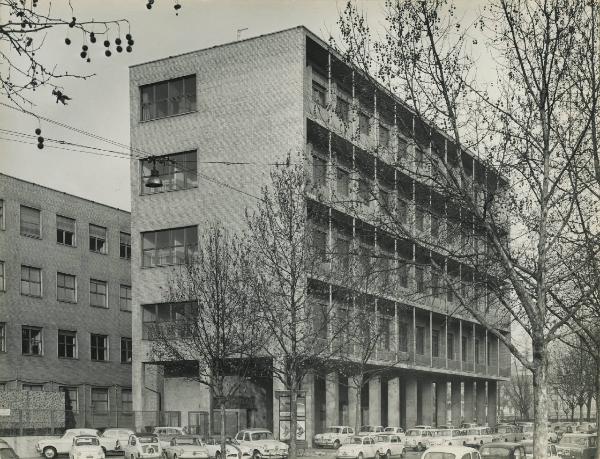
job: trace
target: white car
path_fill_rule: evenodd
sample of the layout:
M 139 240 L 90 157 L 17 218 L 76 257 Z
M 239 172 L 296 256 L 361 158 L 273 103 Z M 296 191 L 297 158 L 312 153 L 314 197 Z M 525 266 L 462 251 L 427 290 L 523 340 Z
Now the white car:
M 236 435 L 235 440 L 240 447 L 252 451 L 252 455 L 255 459 L 261 457 L 275 459 L 287 459 L 289 446 L 287 444 L 274 439 L 272 432 L 265 429 L 255 428 L 240 431 Z
M 381 433 L 385 430 L 383 426 L 365 425 L 361 426 L 357 435 L 361 436 L 368 435 L 372 435 L 376 434 Z
M 404 444 L 407 449 L 421 450 L 421 451 L 426 449 L 430 446 L 432 435 L 432 429 L 424 429 L 414 428 L 408 430 L 404 439 Z
M 383 432 L 385 434 L 394 434 L 403 437 L 405 436 L 405 430 L 401 427 L 388 426 L 387 428 L 386 426 Z
M 376 456 L 380 457 L 384 457 L 386 459 L 403 457 L 405 453 L 405 450 L 402 442 L 402 438 L 398 435 L 394 434 L 382 434 L 373 436 L 377 449 Z
M 337 450 L 341 445 L 349 443 L 354 435 L 354 428 L 347 426 L 329 426 L 324 433 L 319 433 L 314 436 L 313 443 L 318 447 L 332 447 Z
M 243 457 L 247 458 L 252 455 L 252 450 L 227 440 L 226 443 L 227 443 L 226 448 L 227 458 L 234 459 L 238 458 L 238 450 L 241 451 Z M 206 448 L 209 454 L 209 458 L 221 459 L 221 442 L 219 438 L 210 438 L 202 442 Z
M 457 429 L 450 429 L 450 436 L 446 437 L 446 441 L 445 445 L 449 446 L 453 446 L 462 445 L 465 440 L 466 436 L 466 432 L 465 430 Z
M 481 459 L 479 452 L 473 448 L 462 446 L 437 446 L 429 449 L 422 454 L 421 459 L 437 459 L 441 458 L 448 459 Z
M 105 459 L 105 453 L 97 435 L 81 435 L 73 438 L 72 444 L 69 454 L 69 459 Z
M 160 443 L 163 448 L 169 446 L 171 441 L 174 437 L 182 435 L 187 435 L 183 428 L 179 427 L 155 427 L 153 430 L 153 434 L 159 438 Z
M 463 445 L 468 446 L 480 447 L 482 445 L 487 443 L 491 443 L 494 439 L 493 429 L 487 427 L 483 427 L 479 426 L 479 427 L 470 428 L 466 430 L 466 434 L 463 441 Z
M 129 438 L 127 443 L 123 447 L 124 459 L 151 459 L 149 458 L 158 459 L 164 454 L 158 438 L 155 434 L 147 433 L 133 433 Z
M 40 454 L 44 455 L 46 459 L 53 459 L 58 455 L 64 454 L 65 455 L 69 453 L 73 444 L 73 440 L 76 436 L 85 435 L 98 436 L 98 431 L 95 429 L 67 429 L 61 438 L 53 438 L 41 440 L 36 443 L 36 449 Z
M 103 432 L 99 437 L 101 446 L 104 446 L 105 452 L 110 452 L 121 451 L 121 445 L 124 445 L 128 440 L 130 435 L 135 433 L 131 430 L 119 428 L 107 428 Z
M 436 446 L 442 446 L 449 445 L 452 441 L 452 430 L 448 429 L 431 429 L 431 438 L 429 442 L 429 447 Z
M 524 447 L 526 455 L 525 456 L 526 459 L 533 459 L 533 440 L 526 440 L 519 443 Z M 547 444 L 547 455 L 548 459 L 560 459 L 557 449 L 556 445 L 552 444 Z
M 378 450 L 374 438 L 371 436 L 353 436 L 350 444 L 343 445 L 337 450 L 336 457 L 338 459 L 348 459 L 352 458 L 359 459 L 364 459 L 375 458 Z
M 169 445 L 163 448 L 163 454 L 166 459 L 209 459 L 209 453 L 207 449 L 203 444 L 200 437 L 195 435 L 181 435 L 175 437 L 171 440 Z

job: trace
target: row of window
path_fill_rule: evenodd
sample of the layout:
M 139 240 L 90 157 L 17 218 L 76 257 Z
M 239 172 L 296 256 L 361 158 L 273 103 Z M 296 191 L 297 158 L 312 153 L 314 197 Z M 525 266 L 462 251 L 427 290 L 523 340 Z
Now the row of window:
M 95 387 L 91 389 L 91 407 L 94 414 L 108 413 L 110 408 L 109 399 L 109 388 L 97 388 Z M 65 393 L 65 409 L 71 411 L 79 411 L 79 391 L 77 387 L 73 386 L 59 386 L 59 391 Z M 128 388 L 123 388 L 120 392 L 121 395 L 119 411 L 124 412 L 129 412 L 133 410 L 133 405 L 132 390 Z M 24 391 L 44 391 L 44 384 L 38 384 L 22 383 L 21 388 Z M 0 390 L 4 390 L 5 386 L 0 383 Z
M 419 355 L 425 355 L 425 345 L 426 327 L 420 326 L 415 327 L 416 337 L 416 353 Z M 440 352 L 440 344 L 441 336 L 439 330 L 431 330 L 431 349 L 432 357 L 437 358 L 441 357 Z M 484 357 L 483 343 L 479 338 L 475 338 L 474 342 L 475 360 L 475 364 L 484 364 Z M 455 360 L 455 335 L 448 332 L 446 344 L 446 355 L 449 360 Z M 469 350 L 468 337 L 462 336 L 462 353 L 461 358 L 463 362 L 469 362 Z M 488 347 L 487 358 L 487 365 L 491 366 L 491 354 Z
M 20 235 L 41 239 L 42 237 L 42 226 L 41 213 L 40 209 L 20 205 Z M 56 242 L 61 245 L 77 247 L 77 220 L 60 215 L 56 215 Z M 108 254 L 108 228 L 92 224 L 89 224 L 89 251 L 97 253 Z M 119 254 L 120 258 L 127 259 L 131 259 L 131 238 L 130 233 L 120 232 L 119 249 Z M 0 199 L 0 224 L 2 229 L 4 229 L 4 201 Z
M 44 337 L 43 328 L 31 326 L 21 326 L 21 343 L 23 355 L 36 355 L 40 356 L 44 355 Z M 57 335 L 57 356 L 61 358 L 79 359 L 78 335 L 76 331 L 68 330 L 58 330 Z M 109 361 L 109 336 L 101 334 L 90 334 L 90 359 L 93 361 Z M 132 342 L 131 338 L 125 337 L 120 337 L 120 362 L 126 364 L 131 363 L 132 357 Z M 7 328 L 7 323 L 0 323 L 0 352 L 6 352 Z
M 43 278 L 41 268 L 23 265 L 21 265 L 20 293 L 23 295 L 41 298 L 43 295 Z M 77 276 L 60 272 L 56 272 L 56 299 L 62 302 L 77 303 L 78 299 Z M 90 306 L 105 308 L 109 308 L 108 299 L 108 282 L 96 279 L 89 279 L 89 290 Z M 119 284 L 119 308 L 124 311 L 131 311 L 131 286 L 123 284 Z M 0 260 L 0 288 L 3 292 L 6 288 L 5 277 L 5 269 L 4 262 Z

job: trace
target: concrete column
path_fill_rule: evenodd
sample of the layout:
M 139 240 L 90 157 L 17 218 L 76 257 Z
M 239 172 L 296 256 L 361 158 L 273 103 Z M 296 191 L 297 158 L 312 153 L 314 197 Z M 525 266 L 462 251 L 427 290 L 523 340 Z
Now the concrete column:
M 487 399 L 486 392 L 486 386 L 485 381 L 478 380 L 476 386 L 476 416 L 478 424 L 484 424 L 486 421 L 486 403 Z
M 302 389 L 306 391 L 306 439 L 309 446 L 312 446 L 312 440 L 316 432 L 315 431 L 316 410 L 315 403 L 315 374 L 309 373 L 304 378 L 302 385 Z
M 388 380 L 388 390 L 387 394 L 388 400 L 387 422 L 388 426 L 400 426 L 400 377 L 395 377 Z
M 326 403 L 326 409 L 325 418 L 327 426 L 333 425 L 337 425 L 340 423 L 339 416 L 339 378 L 337 373 L 333 372 L 326 375 L 326 391 L 325 395 Z
M 369 425 L 382 425 L 382 413 L 381 400 L 382 396 L 381 385 L 381 377 L 376 377 L 369 379 L 368 385 L 369 395 Z
M 487 386 L 487 394 L 488 398 L 487 411 L 487 422 L 490 427 L 495 427 L 497 420 L 497 381 L 488 381 Z
M 358 392 L 356 384 L 351 376 L 348 380 L 348 403 L 349 425 L 355 429 L 361 421 L 359 418 L 357 421 L 357 394 Z M 360 406 L 360 401 L 358 401 L 358 405 Z
M 453 427 L 459 427 L 462 421 L 461 406 L 462 397 L 461 396 L 461 380 L 452 380 L 451 385 L 451 419 Z
M 421 405 L 422 423 L 426 425 L 432 425 L 433 421 L 434 410 L 433 405 L 433 386 L 431 378 L 423 378 L 420 383 L 421 385 Z
M 144 388 L 146 384 L 145 377 L 145 363 L 134 360 L 132 364 L 132 389 L 133 407 L 135 415 L 135 419 L 134 422 L 136 431 L 143 431 L 144 424 L 142 411 L 146 409 L 144 402 Z M 82 412 L 87 413 L 86 406 L 85 388 L 84 390 L 84 397 L 78 397 L 79 410 Z M 81 395 L 81 390 L 78 395 Z
M 463 422 L 473 422 L 474 416 L 474 381 L 468 380 L 464 382 L 464 405 Z
M 436 381 L 436 396 L 437 426 L 447 424 L 447 383 L 444 379 L 443 381 Z
M 417 425 L 417 379 L 413 376 L 408 376 L 405 380 L 405 396 L 406 424 L 405 428 L 411 428 Z

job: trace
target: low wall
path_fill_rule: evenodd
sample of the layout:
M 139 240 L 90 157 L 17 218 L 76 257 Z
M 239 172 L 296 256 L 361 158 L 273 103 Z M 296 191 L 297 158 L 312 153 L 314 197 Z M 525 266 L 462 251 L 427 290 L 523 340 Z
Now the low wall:
M 39 457 L 41 457 L 35 448 L 36 443 L 42 439 L 55 438 L 51 436 L 19 436 L 17 437 L 2 437 L 2 440 L 6 441 L 15 451 L 21 459 Z

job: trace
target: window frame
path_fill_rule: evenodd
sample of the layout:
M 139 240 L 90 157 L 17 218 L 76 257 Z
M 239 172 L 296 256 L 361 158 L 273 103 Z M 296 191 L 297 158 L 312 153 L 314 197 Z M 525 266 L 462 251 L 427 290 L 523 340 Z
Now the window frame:
M 57 301 L 61 302 L 70 303 L 76 304 L 78 302 L 77 275 L 73 275 L 57 271 L 56 276 L 56 297 Z M 59 293 L 61 289 L 66 290 L 71 290 L 65 286 L 59 286 L 59 276 L 63 276 L 68 277 L 73 279 L 73 295 L 74 299 L 70 300 L 65 298 L 60 298 Z
M 425 347 L 426 349 L 425 342 L 426 342 L 425 335 L 425 326 L 416 325 L 415 328 L 415 351 L 416 355 L 425 355 Z
M 120 411 L 123 413 L 128 412 L 126 413 L 133 412 L 133 398 L 132 389 L 130 388 L 123 388 L 121 389 L 120 406 Z M 130 400 L 124 400 L 123 398 L 123 394 L 129 394 L 129 396 Z M 124 409 L 124 403 L 128 403 L 126 404 L 131 407 L 128 409 Z
M 93 414 L 106 414 L 110 413 L 110 404 L 109 389 L 106 387 L 92 387 L 90 393 L 90 398 L 91 410 Z M 98 402 L 105 403 L 107 408 L 104 410 L 99 410 L 97 407 Z M 105 396 L 105 400 L 97 400 L 94 396 L 100 394 Z
M 139 111 L 140 109 L 139 120 L 141 123 L 197 112 L 198 96 L 197 98 L 198 86 L 198 81 L 197 74 L 194 73 L 169 79 L 146 84 L 139 86 L 139 94 L 140 100 Z M 171 106 L 170 101 L 176 96 L 170 96 L 170 85 L 181 80 L 184 87 L 180 96 L 180 100 L 190 99 L 185 102 L 188 103 L 190 108 L 187 110 L 170 113 Z M 166 84 L 167 95 L 165 100 L 167 104 L 166 109 L 166 114 L 161 116 L 158 115 L 156 107 L 157 102 L 156 93 L 156 88 L 162 84 Z M 152 87 L 152 102 L 144 104 L 144 90 Z M 187 87 L 186 80 L 193 80 L 193 92 L 186 92 Z M 145 106 L 153 106 L 148 117 L 144 118 L 144 112 Z M 193 101 L 189 98 L 193 95 Z
M 39 327 L 26 325 L 21 325 L 21 355 L 30 356 L 44 356 L 44 345 L 43 328 Z M 24 341 L 24 335 L 25 331 L 31 332 L 33 331 L 39 331 L 39 339 L 38 344 L 39 348 L 39 352 L 32 352 L 32 337 L 30 333 L 27 339 L 29 342 L 29 352 L 25 352 L 23 347 Z
M 71 407 L 68 411 L 65 403 L 65 411 L 78 412 L 79 410 L 79 395 L 77 386 L 66 386 L 62 385 L 57 389 L 61 392 L 65 393 L 65 400 L 66 398 L 66 393 L 69 392 L 69 399 L 71 403 Z M 76 397 L 71 397 L 73 393 Z
M 29 237 L 35 239 L 42 239 L 43 233 L 41 209 L 21 204 L 20 207 L 20 235 L 25 237 Z M 38 212 L 39 222 L 38 224 L 39 234 L 35 235 L 36 234 L 28 234 L 23 232 L 23 211 L 24 207 L 26 209 L 33 210 Z
M 56 214 L 56 220 L 55 218 L 56 228 L 56 243 L 63 246 L 70 247 L 77 247 L 77 223 L 76 219 L 75 219 L 58 214 Z M 59 231 L 63 231 L 63 241 L 64 239 L 64 234 L 68 231 L 59 228 L 59 219 L 69 220 L 73 222 L 72 244 L 67 244 L 69 243 L 59 241 Z
M 197 149 L 189 150 L 145 158 L 140 159 L 139 163 L 140 171 L 140 195 L 149 195 L 160 194 L 166 192 L 172 192 L 181 191 L 198 188 L 198 153 Z M 145 186 L 146 181 L 151 177 L 150 172 L 145 171 L 146 165 L 150 165 L 153 160 L 152 166 L 158 170 L 159 176 L 163 183 L 163 187 L 150 188 Z M 196 164 L 188 166 L 183 165 L 192 156 Z M 182 174 L 183 181 L 183 185 L 178 187 L 177 174 Z M 169 166 L 166 166 L 167 162 Z
M 131 303 L 132 299 L 132 288 L 130 285 L 124 284 L 119 284 L 119 308 L 121 311 L 130 312 L 132 311 L 132 307 Z M 129 292 L 129 297 L 124 297 L 122 296 L 122 292 L 123 288 L 126 288 Z M 129 308 L 123 308 L 123 299 L 128 300 L 129 302 Z
M 109 293 L 108 286 L 108 282 L 102 280 L 90 278 L 90 287 L 89 292 L 90 298 L 89 305 L 92 307 L 107 309 L 109 308 L 108 297 Z M 92 299 L 93 295 L 96 296 L 101 295 L 97 291 L 92 293 L 92 285 L 104 285 L 105 289 L 104 296 L 104 305 L 94 304 L 92 303 Z
M 128 337 L 120 337 L 120 364 L 132 364 L 132 338 Z M 125 350 L 125 357 L 126 357 L 125 361 L 123 360 L 124 352 Z M 130 357 L 127 359 L 127 355 Z M 124 343 L 126 344 L 124 348 Z
M 130 260 L 131 258 L 131 235 L 132 234 L 121 231 L 119 233 L 119 257 L 122 259 Z M 129 238 L 129 242 L 127 245 L 127 242 L 123 242 L 123 235 L 127 235 Z M 125 256 L 123 256 L 123 249 L 124 247 Z
M 5 265 L 5 261 L 1 260 L 0 260 L 0 292 L 5 292 L 6 290 L 6 278 Z
M 27 265 L 21 265 L 20 284 L 20 295 L 25 296 L 36 298 L 43 298 L 43 273 L 41 268 L 39 268 Z M 29 269 L 29 276 L 30 278 L 30 271 L 35 270 L 39 271 L 39 295 L 28 293 L 23 293 L 23 281 L 24 283 L 23 274 L 23 268 Z M 33 283 L 37 285 L 37 282 L 32 282 L 29 277 L 27 280 L 28 284 Z
M 440 354 L 440 331 L 436 329 L 432 329 L 432 340 L 431 347 L 432 357 L 437 358 L 439 358 Z
M 7 323 L 5 322 L 0 322 L 0 353 L 4 353 L 7 352 Z
M 198 246 L 198 225 L 190 225 L 190 226 L 170 228 L 145 232 L 141 232 L 141 268 L 148 268 L 182 265 L 186 263 L 190 256 L 193 257 L 196 255 Z M 158 247 L 158 241 L 159 233 L 168 233 L 169 245 L 174 241 L 173 237 L 174 231 L 183 230 L 183 245 L 170 245 L 163 247 Z M 159 259 L 158 254 L 160 249 L 171 251 L 170 259 L 171 263 L 146 263 L 146 253 L 148 253 L 156 259 Z M 153 235 L 153 248 L 145 249 L 146 235 Z M 195 232 L 194 244 L 187 243 L 187 230 L 192 231 L 192 228 Z M 183 252 L 183 259 L 178 260 L 175 250 L 180 246 Z M 190 248 L 193 250 L 190 255 Z
M 63 359 L 78 359 L 78 337 L 76 331 L 59 329 L 57 332 L 57 354 L 58 358 Z M 73 338 L 73 343 L 69 344 L 65 341 L 62 345 L 66 351 L 68 346 L 71 346 L 73 354 L 72 356 L 65 355 L 61 355 L 61 336 L 68 336 Z M 67 354 L 67 352 L 64 353 Z
M 325 108 L 327 105 L 327 88 L 317 81 L 316 82 L 313 78 L 311 88 L 311 98 L 314 103 L 319 106 Z M 317 96 L 318 93 L 318 98 Z
M 93 362 L 110 362 L 109 335 L 90 333 L 90 360 Z M 104 346 L 100 347 L 97 342 L 94 343 L 95 338 L 96 340 L 99 338 L 104 338 Z M 99 359 L 99 350 L 103 350 L 104 354 L 104 359 Z M 96 352 L 96 358 L 94 358 L 94 349 Z
M 107 255 L 109 250 L 108 245 L 108 228 L 98 225 L 90 223 L 88 229 L 88 247 L 90 252 L 105 255 Z M 92 227 L 104 229 L 104 240 L 96 236 L 92 236 Z M 97 241 L 101 241 L 99 240 L 103 240 L 104 244 L 102 246 L 100 250 L 97 250 Z M 93 237 L 95 242 L 94 244 L 96 248 L 92 249 L 92 239 Z
M 327 160 L 319 155 L 313 153 L 312 158 L 312 183 L 313 187 L 319 189 L 327 187 Z

